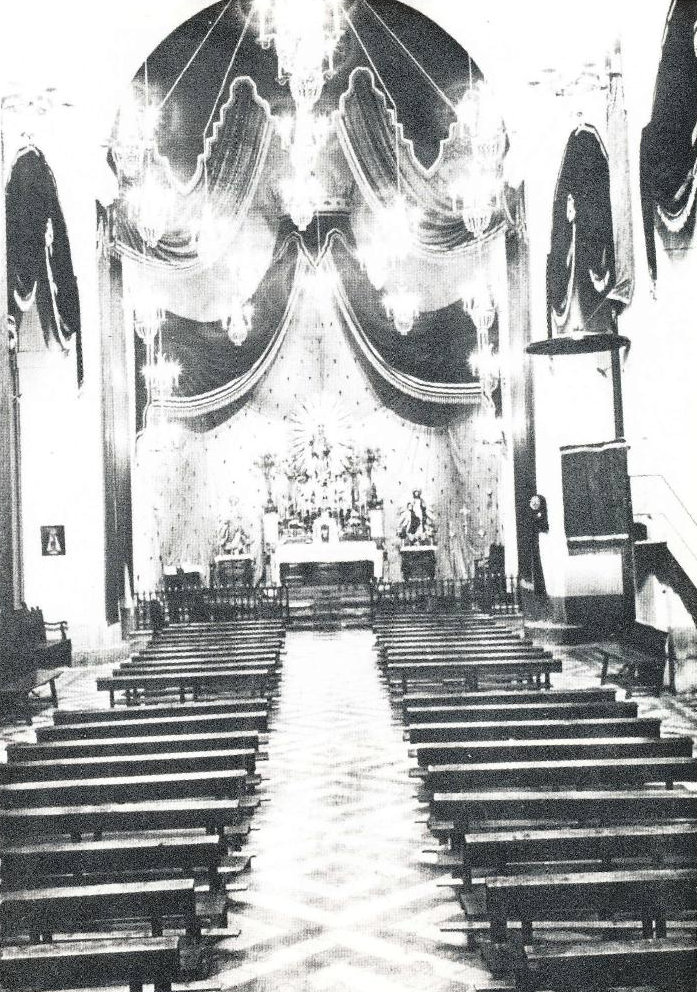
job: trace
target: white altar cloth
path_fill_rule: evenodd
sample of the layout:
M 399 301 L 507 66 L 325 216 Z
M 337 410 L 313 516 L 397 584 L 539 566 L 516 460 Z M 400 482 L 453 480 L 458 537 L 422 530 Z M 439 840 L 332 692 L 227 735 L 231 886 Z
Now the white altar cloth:
M 320 563 L 335 563 L 369 561 L 373 564 L 374 577 L 379 580 L 383 575 L 384 551 L 378 548 L 374 541 L 332 541 L 328 542 L 314 541 L 309 543 L 299 542 L 291 542 L 280 544 L 271 556 L 272 583 L 280 584 L 281 564 Z

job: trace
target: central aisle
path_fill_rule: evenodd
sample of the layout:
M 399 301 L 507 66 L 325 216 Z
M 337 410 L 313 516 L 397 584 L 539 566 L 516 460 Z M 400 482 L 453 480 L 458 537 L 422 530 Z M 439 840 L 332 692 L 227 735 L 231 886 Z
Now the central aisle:
M 436 991 L 487 984 L 487 972 L 438 930 L 441 922 L 458 915 L 458 904 L 449 890 L 437 887 L 439 873 L 427 864 L 421 851 L 432 844 L 415 796 L 416 783 L 408 778 L 409 755 L 375 662 L 372 632 L 343 631 L 335 633 L 289 632 L 278 710 L 273 719 L 268 761 L 259 765 L 260 774 L 269 780 L 262 794 L 267 800 L 255 817 L 249 848 L 256 854 L 238 915 L 231 913 L 243 931 L 240 939 L 224 943 L 218 966 L 222 989 L 309 990 L 379 992 Z

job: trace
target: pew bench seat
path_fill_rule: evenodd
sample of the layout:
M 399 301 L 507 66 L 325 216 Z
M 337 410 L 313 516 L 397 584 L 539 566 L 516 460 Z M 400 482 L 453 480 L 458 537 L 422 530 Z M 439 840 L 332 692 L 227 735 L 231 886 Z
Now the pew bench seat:
M 30 696 L 45 686 L 49 686 L 53 706 L 58 707 L 58 695 L 56 685 L 57 681 L 63 673 L 63 669 L 48 669 L 35 669 L 23 674 L 16 674 L 4 673 L 0 687 L 0 708 L 4 709 L 16 706 L 22 713 L 28 725 L 31 725 L 33 720 L 30 701 Z
M 82 738 L 76 730 L 75 738 L 39 742 L 35 744 L 18 743 L 7 745 L 8 763 L 62 760 L 76 758 L 82 759 L 125 756 L 165 751 L 183 752 L 187 751 L 224 750 L 253 751 L 259 761 L 267 755 L 259 751 L 260 737 L 256 731 L 211 731 L 207 733 L 142 735 L 138 736 Z M 138 728 L 134 728 L 134 733 L 138 733 Z
M 69 941 L 24 946 L 0 947 L 0 983 L 7 989 L 27 988 L 40 992 L 111 984 L 128 985 L 131 992 L 142 992 L 144 984 L 153 984 L 156 992 L 171 992 L 172 982 L 179 976 L 180 964 L 179 939 L 172 937 L 142 939 Z
M 4 938 L 29 937 L 33 943 L 52 938 L 55 933 L 74 934 L 93 928 L 125 921 L 148 920 L 154 937 L 161 937 L 164 920 L 182 922 L 189 937 L 200 937 L 200 924 L 196 914 L 196 897 L 194 879 L 183 879 L 89 885 L 79 885 L 17 890 L 0 894 L 0 926 Z
M 612 941 L 599 941 L 590 943 L 528 947 L 516 970 L 516 989 L 520 992 L 566 992 L 573 989 L 582 992 L 603 992 L 617 987 L 633 988 L 650 986 L 662 992 L 693 992 L 697 973 L 697 942 L 671 938 L 658 940 Z

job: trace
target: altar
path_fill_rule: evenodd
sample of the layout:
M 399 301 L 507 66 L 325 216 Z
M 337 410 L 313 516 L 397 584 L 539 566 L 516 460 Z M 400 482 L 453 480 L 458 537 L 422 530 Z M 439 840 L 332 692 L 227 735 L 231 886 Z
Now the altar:
M 289 542 L 279 544 L 271 555 L 271 584 L 308 585 L 366 584 L 382 578 L 385 553 L 374 540 L 337 540 L 335 541 Z

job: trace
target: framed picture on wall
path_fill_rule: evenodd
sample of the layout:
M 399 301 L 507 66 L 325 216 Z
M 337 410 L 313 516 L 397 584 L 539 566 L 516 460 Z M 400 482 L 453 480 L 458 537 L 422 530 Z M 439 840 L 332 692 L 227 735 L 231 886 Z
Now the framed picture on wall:
M 47 525 L 41 527 L 41 539 L 42 555 L 50 557 L 62 556 L 66 555 L 65 529 L 63 525 Z

